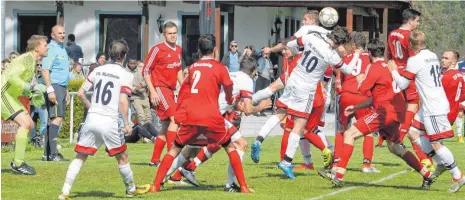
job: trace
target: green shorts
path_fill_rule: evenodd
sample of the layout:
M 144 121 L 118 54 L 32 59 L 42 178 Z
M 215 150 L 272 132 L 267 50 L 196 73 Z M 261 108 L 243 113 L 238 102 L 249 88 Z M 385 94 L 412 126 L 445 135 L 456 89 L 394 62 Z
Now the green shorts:
M 22 112 L 26 110 L 24 106 L 20 101 L 18 98 L 18 96 L 14 96 L 9 93 L 8 90 L 11 85 L 8 83 L 6 83 L 1 92 L 1 115 L 2 119 L 7 120 L 13 120 L 15 116 Z

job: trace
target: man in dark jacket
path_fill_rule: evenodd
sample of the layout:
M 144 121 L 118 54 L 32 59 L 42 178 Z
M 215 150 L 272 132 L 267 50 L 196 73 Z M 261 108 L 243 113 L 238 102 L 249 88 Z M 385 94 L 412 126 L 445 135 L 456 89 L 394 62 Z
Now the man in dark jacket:
M 68 41 L 66 49 L 69 58 L 70 58 L 74 60 L 74 62 L 79 62 L 79 58 L 83 58 L 83 54 L 82 49 L 80 46 L 75 44 L 75 36 L 74 34 L 70 34 L 69 36 L 68 34 Z
M 238 46 L 237 42 L 233 40 L 232 42 L 231 40 L 229 47 L 230 51 L 224 54 L 223 58 L 222 58 L 221 62 L 228 67 L 229 72 L 236 72 L 240 70 L 240 68 L 239 61 L 242 54 L 238 50 Z

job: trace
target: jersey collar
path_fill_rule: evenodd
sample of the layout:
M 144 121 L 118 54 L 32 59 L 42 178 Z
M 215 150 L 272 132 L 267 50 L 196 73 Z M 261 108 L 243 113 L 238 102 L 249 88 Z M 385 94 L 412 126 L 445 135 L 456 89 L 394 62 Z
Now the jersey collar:
M 176 44 L 174 48 L 169 45 L 166 41 L 164 41 L 165 45 L 171 49 L 175 51 L 176 51 L 176 47 L 177 49 Z

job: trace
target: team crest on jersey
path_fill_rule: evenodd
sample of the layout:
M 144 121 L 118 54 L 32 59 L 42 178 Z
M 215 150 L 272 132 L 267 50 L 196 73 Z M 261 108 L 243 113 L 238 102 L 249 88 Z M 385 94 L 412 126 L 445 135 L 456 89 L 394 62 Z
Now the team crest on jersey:
M 170 58 L 171 58 L 171 55 L 169 53 L 167 57 Z

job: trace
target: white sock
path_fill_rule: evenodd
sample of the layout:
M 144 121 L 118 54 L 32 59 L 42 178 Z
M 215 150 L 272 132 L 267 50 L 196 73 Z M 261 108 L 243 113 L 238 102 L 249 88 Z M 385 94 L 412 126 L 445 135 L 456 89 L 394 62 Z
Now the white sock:
M 209 152 L 206 146 L 205 146 L 201 148 L 201 151 L 204 151 L 205 155 L 207 158 L 207 159 L 211 158 L 212 154 L 212 153 Z M 198 165 L 202 164 L 202 161 L 196 157 L 193 160 L 196 166 L 200 166 Z
M 231 164 L 229 163 L 228 167 L 228 171 L 227 180 L 226 186 L 229 187 L 231 186 L 231 184 L 235 183 L 236 179 L 236 177 L 233 169 Z M 238 153 L 242 163 L 243 160 L 243 157 L 245 153 L 244 151 L 237 149 L 236 148 L 237 153 Z
M 286 156 L 292 159 L 293 157 L 294 159 L 295 154 L 299 144 L 300 139 L 300 135 L 293 132 L 291 132 L 288 139 L 288 144 L 285 155 Z M 283 163 L 292 164 L 289 162 L 285 162 Z
M 455 162 L 454 157 L 452 153 L 446 146 L 442 146 L 441 148 L 436 151 L 435 150 L 436 154 L 437 160 L 435 157 L 435 160 L 439 163 L 445 166 L 449 171 L 454 179 L 456 179 L 456 180 L 461 178 L 461 173 L 457 166 Z
M 304 159 L 304 163 L 307 165 L 311 163 L 311 159 L 310 144 L 308 140 L 306 139 L 301 140 L 299 141 L 299 145 L 301 153 Z
M 266 99 L 272 96 L 274 92 L 269 88 L 271 87 L 267 87 L 267 88 L 257 91 L 254 95 L 253 93 L 252 100 L 254 104 L 256 104 L 262 100 Z
M 80 159 L 74 159 L 69 166 L 68 169 L 65 179 L 64 184 L 62 190 L 62 194 L 67 195 L 69 195 L 72 185 L 82 166 L 84 162 Z
M 272 129 L 281 122 L 281 121 L 277 115 L 272 115 L 261 128 L 258 136 L 260 136 L 264 139 L 268 136 Z
M 130 167 L 130 163 L 128 163 L 126 164 L 117 166 L 119 167 L 119 171 L 122 177 L 124 183 L 126 187 L 126 191 L 130 192 L 134 192 L 135 190 L 135 186 L 134 182 L 133 173 Z
M 174 172 L 186 161 L 185 157 L 181 154 L 179 154 L 174 160 L 170 168 L 167 173 L 166 177 L 168 177 Z
M 432 146 L 429 140 L 426 138 L 422 136 L 420 136 L 420 137 L 414 140 L 413 142 L 420 147 L 425 154 L 428 154 L 432 152 L 433 150 Z
M 463 118 L 461 118 L 457 117 L 455 121 L 456 128 L 457 134 L 457 136 L 462 136 L 463 128 Z

